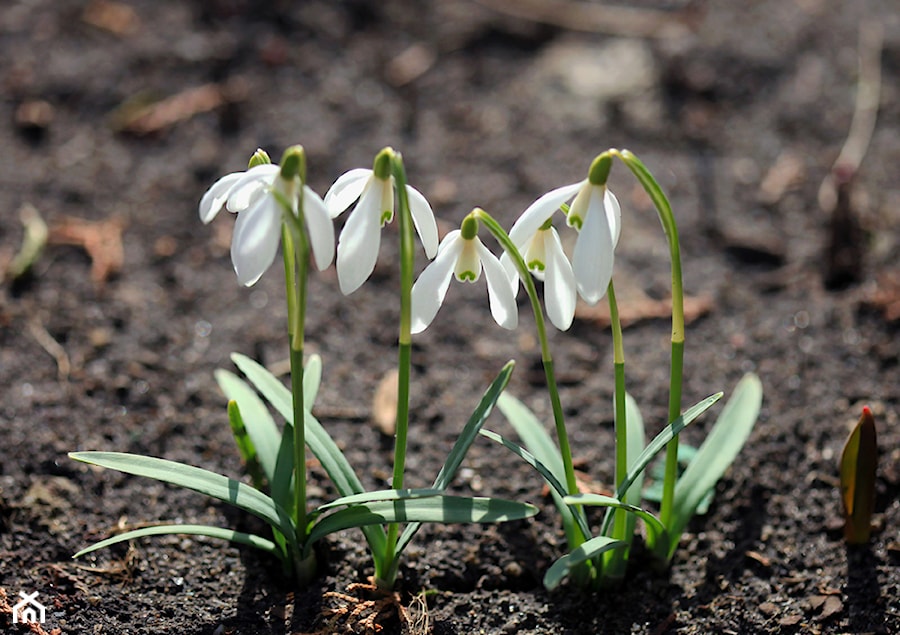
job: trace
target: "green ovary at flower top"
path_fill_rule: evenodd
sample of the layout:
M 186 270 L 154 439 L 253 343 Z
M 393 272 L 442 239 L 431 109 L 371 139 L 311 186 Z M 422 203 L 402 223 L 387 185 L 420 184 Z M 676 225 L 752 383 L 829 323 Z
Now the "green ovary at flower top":
M 509 232 L 510 238 L 524 256 L 530 271 L 545 278 L 548 316 L 556 327 L 565 330 L 570 326 L 575 308 L 571 278 L 554 229 L 549 224 L 556 211 L 574 197 L 567 213 L 567 224 L 579 231 L 573 254 L 571 268 L 578 293 L 588 303 L 595 304 L 604 297 L 613 271 L 614 254 L 621 228 L 621 211 L 618 201 L 605 185 L 613 159 L 606 152 L 596 158 L 592 164 L 587 178 L 579 182 L 557 188 L 540 197 L 524 211 Z M 510 261 L 503 260 L 507 270 L 513 272 Z M 546 258 L 540 261 L 541 247 Z
M 440 244 L 436 258 L 421 273 L 412 290 L 412 333 L 422 332 L 430 325 L 443 302 L 453 277 L 462 282 L 475 283 L 484 271 L 488 289 L 490 307 L 492 315 L 497 324 L 507 329 L 515 329 L 518 323 L 518 315 L 513 286 L 499 260 L 477 237 L 478 221 L 471 214 L 462 221 L 461 229 L 449 232 Z
M 327 192 L 324 201 L 333 219 L 358 200 L 341 234 L 337 250 L 337 270 L 340 289 L 346 295 L 352 293 L 366 281 L 374 269 L 380 245 L 381 228 L 394 218 L 394 189 L 397 183 L 391 173 L 391 163 L 395 154 L 391 148 L 385 148 L 376 156 L 372 169 L 353 169 L 339 177 Z M 425 197 L 413 187 L 406 185 L 410 213 L 428 258 L 433 259 L 438 249 L 438 232 L 433 212 Z
M 288 209 L 297 218 L 302 208 L 316 267 L 321 271 L 330 266 L 334 256 L 334 232 L 332 220 L 322 199 L 302 181 L 303 161 L 302 148 L 292 147 L 285 152 L 281 165 L 257 162 L 266 154 L 258 151 L 248 170 L 229 174 L 216 181 L 203 196 L 199 208 L 200 218 L 204 224 L 211 222 L 223 207 L 238 215 L 232 238 L 231 255 L 234 268 L 241 284 L 248 286 L 255 284 L 274 262 L 281 238 L 283 226 Z

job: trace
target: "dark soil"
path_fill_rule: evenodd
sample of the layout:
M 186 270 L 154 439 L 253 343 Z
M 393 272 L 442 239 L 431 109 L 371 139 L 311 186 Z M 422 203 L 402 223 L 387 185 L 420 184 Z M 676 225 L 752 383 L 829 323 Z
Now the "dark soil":
M 486 527 L 432 527 L 422 532 L 406 554 L 400 587 L 404 604 L 424 590 L 434 633 L 900 633 L 900 454 L 897 314 L 900 225 L 900 12 L 895 1 L 780 0 L 691 3 L 692 25 L 663 37 L 627 38 L 619 26 L 604 32 L 572 31 L 553 24 L 565 11 L 550 11 L 550 21 L 514 16 L 468 0 L 340 2 L 6 0 L 0 8 L 0 257 L 4 270 L 23 239 L 18 210 L 31 203 L 56 232 L 29 276 L 5 282 L 0 293 L 0 587 L 14 604 L 19 591 L 38 591 L 49 612 L 45 629 L 78 634 L 282 634 L 315 632 L 334 597 L 372 574 L 359 532 L 336 534 L 323 547 L 323 574 L 308 591 L 296 592 L 265 555 L 202 538 L 151 538 L 72 562 L 71 554 L 121 525 L 176 520 L 266 531 L 254 520 L 199 495 L 75 463 L 65 453 L 90 449 L 146 453 L 242 476 L 213 373 L 237 350 L 272 365 L 286 358 L 282 280 L 276 266 L 251 290 L 238 287 L 228 256 L 231 216 L 203 228 L 195 212 L 200 195 L 220 174 L 241 169 L 257 146 L 278 157 L 285 146 L 302 142 L 309 154 L 311 186 L 321 193 L 347 168 L 366 167 L 385 144 L 403 151 L 411 182 L 431 199 L 445 234 L 476 204 L 508 225 L 538 194 L 582 178 L 593 156 L 609 147 L 627 147 L 641 156 L 669 193 L 680 224 L 688 294 L 711 299 L 710 309 L 687 328 L 685 403 L 732 388 L 746 370 L 759 373 L 766 389 L 761 419 L 706 515 L 692 522 L 669 571 L 654 571 L 639 549 L 624 587 L 597 593 L 543 591 L 540 576 L 565 547 L 556 517 L 535 473 L 483 438 L 472 448 L 456 489 L 538 502 L 543 512 L 533 521 Z M 416 342 L 408 483 L 428 485 L 481 392 L 508 358 L 519 363 L 509 390 L 549 419 L 533 326 L 523 300 L 521 325 L 511 334 L 492 324 L 482 286 L 452 287 L 449 306 Z M 370 488 L 386 486 L 393 444 L 371 425 L 372 392 L 395 363 L 397 266 L 393 226 L 372 279 L 351 297 L 341 297 L 333 269 L 312 278 L 308 349 L 322 355 L 326 372 L 316 411 Z M 580 468 L 601 487 L 612 481 L 612 377 L 609 331 L 587 315 L 552 340 Z M 817 194 L 849 131 L 856 89 L 860 21 L 869 17 L 885 27 L 879 119 L 839 232 Z M 669 273 L 665 244 L 652 208 L 621 165 L 611 180 L 626 212 L 615 277 L 623 309 L 666 296 Z M 874 533 L 869 546 L 849 549 L 842 540 L 836 465 L 846 434 L 865 403 L 875 412 L 881 445 Z M 666 411 L 669 325 L 649 318 L 625 329 L 629 384 L 652 433 L 662 425 Z M 121 223 L 125 264 L 107 279 L 79 246 L 61 244 L 60 227 L 69 218 Z M 137 105 L 212 84 L 220 104 L 206 109 L 196 93 L 173 121 L 135 119 Z M 312 493 L 324 499 L 335 495 L 321 471 L 313 468 Z M 685 2 L 637 2 L 643 8 L 680 12 Z M 709 416 L 684 435 L 696 445 L 714 418 Z M 94 263 L 114 255 L 115 228 Z M 2 632 L 27 633 L 0 613 Z M 510 434 L 500 414 L 488 426 Z

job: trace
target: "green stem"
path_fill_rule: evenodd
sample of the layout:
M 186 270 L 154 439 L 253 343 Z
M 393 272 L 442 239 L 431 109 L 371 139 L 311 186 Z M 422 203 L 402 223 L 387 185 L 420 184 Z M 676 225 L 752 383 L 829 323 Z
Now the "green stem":
M 569 441 L 554 371 L 554 363 L 550 352 L 543 313 L 532 277 L 518 249 L 503 228 L 486 212 L 479 208 L 472 212 L 490 231 L 509 255 L 514 263 L 528 295 L 534 315 L 541 348 L 542 360 L 549 392 L 556 430 L 564 467 L 567 491 L 571 494 L 577 494 L 578 491 Z M 578 544 L 569 546 L 575 548 Z
M 406 187 L 407 183 L 405 170 L 400 153 L 394 153 L 391 166 L 397 192 L 397 208 L 400 245 L 400 317 L 398 355 L 398 393 L 395 432 L 395 441 L 392 489 L 402 489 L 404 485 L 405 465 L 408 438 L 411 362 L 411 297 L 414 274 L 414 229 Z M 387 590 L 393 588 L 398 568 L 396 548 L 399 535 L 399 524 L 393 523 L 388 526 L 385 554 L 380 568 L 376 560 L 376 583 Z
M 614 404 L 615 412 L 615 482 L 617 490 L 627 477 L 628 465 L 627 461 L 628 453 L 627 441 L 628 435 L 626 411 L 625 365 L 623 334 L 613 282 L 611 280 L 608 286 L 607 292 L 613 341 L 615 388 Z M 605 553 L 604 576 L 614 580 L 623 577 L 627 558 L 627 549 L 616 549 Z M 611 537 L 629 542 L 632 536 L 628 536 L 628 513 L 618 508 L 614 514 L 614 523 Z
M 677 227 L 670 203 L 652 174 L 637 157 L 627 150 L 610 150 L 611 154 L 619 157 L 633 173 L 650 197 L 657 211 L 667 239 L 670 252 L 672 283 L 672 325 L 670 383 L 668 414 L 668 422 L 674 421 L 681 413 L 684 342 L 685 337 L 683 295 L 683 280 Z M 678 440 L 677 436 L 667 445 L 664 486 L 660 514 L 661 522 L 669 527 L 673 512 L 675 483 L 677 478 L 677 456 Z
M 297 543 L 303 546 L 308 530 L 306 483 L 305 410 L 303 389 L 305 315 L 306 311 L 308 270 L 310 254 L 310 246 L 303 221 L 303 198 L 301 194 L 296 216 L 285 204 L 283 235 L 283 244 L 288 316 L 288 326 L 290 357 L 292 406 L 294 423 L 293 432 L 294 502 Z M 303 567 L 309 569 L 308 564 Z

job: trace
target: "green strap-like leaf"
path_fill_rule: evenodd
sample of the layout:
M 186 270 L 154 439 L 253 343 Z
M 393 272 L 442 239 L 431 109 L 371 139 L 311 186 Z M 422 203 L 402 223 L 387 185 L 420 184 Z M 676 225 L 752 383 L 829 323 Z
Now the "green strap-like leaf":
M 265 476 L 259 462 L 255 447 L 247 432 L 237 402 L 229 399 L 227 409 L 230 426 L 240 455 L 247 471 L 250 476 L 254 486 L 258 489 L 263 489 L 265 482 Z
M 676 484 L 671 523 L 668 528 L 670 542 L 668 556 L 670 558 L 678 544 L 682 532 L 705 495 L 718 481 L 734 460 L 746 441 L 755 424 L 761 407 L 763 393 L 760 379 L 755 374 L 747 374 L 739 382 L 712 429 L 681 477 Z
M 625 480 L 618 488 L 616 495 L 621 497 L 641 475 L 646 467 L 655 457 L 672 439 L 722 397 L 722 392 L 710 396 L 688 409 L 677 419 L 664 428 L 641 453 L 636 461 L 629 470 Z
M 546 572 L 543 581 L 545 588 L 550 591 L 555 590 L 571 570 L 589 560 L 612 549 L 625 547 L 627 543 L 604 536 L 599 536 L 586 541 L 570 553 L 558 559 Z
M 436 489 L 443 490 L 447 488 L 453 480 L 463 460 L 497 401 L 507 386 L 515 365 L 511 360 L 501 370 L 482 397 L 453 446 L 435 480 L 432 487 Z M 420 527 L 419 523 L 411 523 L 406 525 L 398 540 L 395 550 L 395 555 L 401 553 L 411 540 Z
M 281 434 L 266 406 L 256 393 L 247 383 L 231 372 L 219 369 L 215 373 L 215 378 L 226 397 L 230 400 L 237 402 L 245 428 L 255 448 L 257 456 L 269 483 L 273 483 Z
M 248 545 L 267 552 L 281 559 L 283 556 L 276 545 L 271 541 L 256 535 L 224 528 L 202 525 L 175 525 L 162 525 L 143 528 L 126 532 L 98 542 L 76 553 L 72 558 L 77 558 L 94 551 L 125 541 L 149 536 L 168 535 L 199 535 L 222 539 L 232 542 Z
M 288 514 L 269 497 L 248 485 L 222 475 L 199 468 L 163 459 L 132 454 L 112 452 L 75 452 L 68 455 L 72 459 L 91 464 L 184 487 L 215 498 L 259 517 L 293 540 L 294 532 L 293 525 Z
M 375 524 L 418 522 L 453 523 L 493 523 L 528 518 L 536 514 L 538 510 L 535 506 L 525 503 L 500 499 L 477 497 L 434 496 L 426 498 L 395 500 L 348 507 L 326 516 L 316 523 L 309 535 L 307 550 L 316 541 L 329 534 L 345 529 Z
M 540 421 L 522 402 L 508 394 L 503 394 L 498 400 L 497 405 L 521 439 L 523 447 L 552 474 L 557 482 L 562 483 L 566 482 L 565 470 L 562 457 L 555 443 L 551 438 Z M 576 525 L 582 528 L 586 526 L 586 518 L 576 518 L 581 512 L 565 505 L 559 493 L 551 486 L 551 494 L 558 509 L 569 544 L 574 544 L 581 540 L 577 537 Z M 591 532 L 585 532 L 583 536 L 588 536 Z
M 640 454 L 638 458 L 628 471 L 625 481 L 617 488 L 616 497 L 621 498 L 642 475 L 647 466 L 659 452 L 663 450 L 672 439 L 722 397 L 722 392 L 710 396 L 696 404 L 684 412 L 679 418 L 672 422 L 661 431 Z M 608 512 L 605 517 L 602 526 L 601 534 L 606 534 L 609 530 L 609 526 L 612 521 L 612 513 Z
M 340 498 L 318 507 L 316 511 L 324 511 L 343 506 L 360 505 L 376 502 L 399 500 L 403 500 L 441 496 L 445 490 L 430 488 L 424 488 L 422 489 L 380 490 L 363 493 Z
M 566 488 L 554 474 L 542 463 L 535 458 L 530 452 L 513 442 L 492 431 L 482 430 L 482 435 L 504 446 L 518 456 L 536 470 L 547 482 L 559 510 L 570 515 L 574 522 L 578 523 L 583 535 L 590 536 L 590 530 L 586 519 L 583 514 L 572 514 L 570 506 L 565 503 L 564 499 L 567 495 Z
M 594 494 L 579 494 L 563 498 L 565 502 L 570 505 L 600 506 L 624 510 L 641 519 L 646 523 L 648 531 L 654 544 L 668 544 L 667 531 L 662 522 L 651 513 L 639 507 L 625 503 L 612 497 Z
M 313 454 L 319 461 L 341 496 L 347 496 L 364 493 L 365 491 L 354 470 L 336 444 L 317 419 L 307 410 L 305 421 L 305 436 L 307 444 Z M 232 360 L 270 404 L 283 416 L 289 426 L 293 425 L 293 405 L 290 390 L 262 366 L 250 358 L 239 354 L 232 354 Z M 321 371 L 321 360 L 316 356 L 311 356 L 304 371 L 304 384 L 305 398 L 313 399 L 318 388 Z M 362 528 L 374 555 L 384 553 L 386 537 L 383 527 L 373 526 Z M 290 442 L 284 441 L 292 447 L 292 431 L 286 428 L 284 437 L 291 437 Z

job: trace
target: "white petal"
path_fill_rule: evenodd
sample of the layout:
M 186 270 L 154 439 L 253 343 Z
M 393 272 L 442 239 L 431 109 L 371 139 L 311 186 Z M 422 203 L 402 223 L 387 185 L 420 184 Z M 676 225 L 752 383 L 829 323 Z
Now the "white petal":
M 488 289 L 490 309 L 493 317 L 497 324 L 506 329 L 515 329 L 518 322 L 518 311 L 514 295 L 510 287 L 508 278 L 505 270 L 497 258 L 476 237 L 475 241 L 478 252 L 481 258 Z
M 226 208 L 231 212 L 238 212 L 248 209 L 256 204 L 271 186 L 280 170 L 280 166 L 273 164 L 262 164 L 247 170 L 242 177 L 233 186 L 229 193 Z
M 275 258 L 281 236 L 283 207 L 272 196 L 266 196 L 254 206 L 240 213 L 235 225 L 231 249 L 231 255 L 235 271 L 241 284 L 248 286 L 254 284 L 271 265 Z
M 504 268 L 509 279 L 514 296 L 517 295 L 518 291 L 520 278 L 519 277 L 518 271 L 512 258 L 509 253 L 504 250 L 499 259 L 500 263 Z
M 324 201 L 332 218 L 336 217 L 350 206 L 361 194 L 373 173 L 371 169 L 358 168 L 349 171 L 338 178 L 326 193 Z
M 600 188 L 592 185 L 585 179 L 571 204 L 566 221 L 568 226 L 575 227 L 580 230 L 584 225 L 590 203 L 595 192 L 600 190 Z
M 381 190 L 374 181 L 368 181 L 355 209 L 351 213 L 341 233 L 337 250 L 337 270 L 340 289 L 347 296 L 360 287 L 371 274 L 376 264 L 380 243 L 381 232 L 380 227 L 380 216 Z
M 438 232 L 433 210 L 425 197 L 416 189 L 407 185 L 407 192 L 411 215 L 415 226 L 428 258 L 433 259 L 436 254 L 438 246 Z
M 574 272 L 563 250 L 559 236 L 555 229 L 544 232 L 546 262 L 544 292 L 544 299 L 547 312 L 552 323 L 560 330 L 565 331 L 570 327 L 574 316 L 576 304 L 576 284 Z
M 459 230 L 454 230 L 447 234 L 441 243 L 437 256 L 422 272 L 413 286 L 411 297 L 411 333 L 419 333 L 423 331 L 430 325 L 443 302 L 453 275 L 454 266 L 463 246 Z
M 517 246 L 521 248 L 525 241 L 536 233 L 541 226 L 557 211 L 564 202 L 576 194 L 583 182 L 557 188 L 545 194 L 532 203 L 520 216 L 509 232 L 510 237 Z
M 199 213 L 201 221 L 206 224 L 212 221 L 225 204 L 232 186 L 240 179 L 244 172 L 235 172 L 226 175 L 217 180 L 206 192 L 202 198 L 199 207 Z
M 621 230 L 621 209 L 618 201 L 614 194 L 607 188 L 604 195 L 604 207 L 610 226 L 613 244 L 614 248 L 618 242 Z
M 600 192 L 593 192 L 590 197 L 584 223 L 575 244 L 572 263 L 579 293 L 585 301 L 592 305 L 597 303 L 605 294 L 612 275 L 614 255 L 610 228 L 602 202 Z
M 304 214 L 309 234 L 310 242 L 316 266 L 321 271 L 327 269 L 334 257 L 335 247 L 334 228 L 332 219 L 322 199 L 308 186 L 304 186 Z

